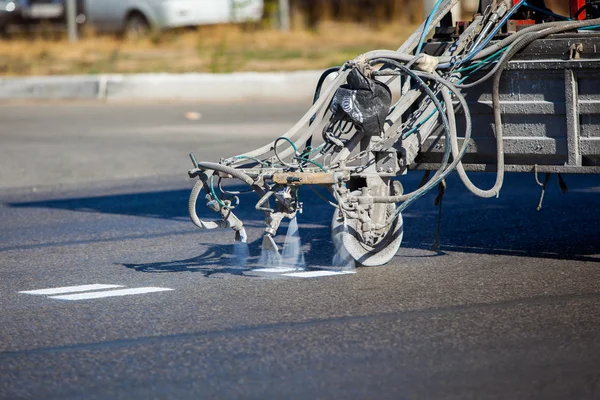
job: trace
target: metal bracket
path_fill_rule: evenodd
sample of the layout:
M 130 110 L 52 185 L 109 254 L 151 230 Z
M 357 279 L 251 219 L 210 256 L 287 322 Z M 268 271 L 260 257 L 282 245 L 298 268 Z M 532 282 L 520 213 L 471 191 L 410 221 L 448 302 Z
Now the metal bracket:
M 572 59 L 581 59 L 581 53 L 582 53 L 584 49 L 583 47 L 583 43 L 575 43 L 570 46 L 570 54 L 569 58 Z
M 376 171 L 379 173 L 395 175 L 398 169 L 398 157 L 396 151 L 378 151 L 374 152 L 376 167 Z

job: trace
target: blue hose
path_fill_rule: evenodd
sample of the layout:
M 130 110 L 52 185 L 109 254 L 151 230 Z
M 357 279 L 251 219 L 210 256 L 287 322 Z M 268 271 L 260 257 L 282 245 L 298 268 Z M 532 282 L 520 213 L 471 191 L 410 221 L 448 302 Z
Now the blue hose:
M 421 53 L 424 43 L 425 37 L 427 34 L 429 30 L 429 26 L 431 21 L 432 16 L 436 13 L 439 8 L 441 4 L 444 0 L 438 0 L 434 6 L 431 13 L 430 13 L 425 22 L 423 29 L 415 55 Z

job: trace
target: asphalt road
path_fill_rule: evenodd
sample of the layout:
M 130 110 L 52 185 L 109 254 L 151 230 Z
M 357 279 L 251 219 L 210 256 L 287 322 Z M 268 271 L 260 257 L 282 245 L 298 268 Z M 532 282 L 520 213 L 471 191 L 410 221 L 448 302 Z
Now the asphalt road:
M 536 211 L 540 190 L 531 175 L 509 175 L 499 199 L 482 200 L 470 195 L 453 176 L 444 199 L 440 250 L 431 251 L 438 216 L 433 193 L 410 207 L 404 215 L 404 246 L 388 266 L 356 269 L 357 273 L 311 278 L 253 271 L 258 259 L 261 222 L 250 199 L 242 212 L 251 240 L 247 264 L 235 257 L 232 232 L 200 232 L 186 216 L 187 197 L 193 182 L 187 179 L 188 151 L 195 151 L 200 159 L 217 160 L 257 146 L 281 133 L 304 112 L 306 104 L 211 104 L 117 104 L 3 105 L 0 112 L 0 399 L 11 399 L 457 399 L 600 399 L 600 179 L 596 176 L 565 176 L 570 192 L 562 195 L 554 178 L 550 183 L 542 211 Z M 333 255 L 328 230 L 332 210 L 309 191 L 305 191 L 305 212 L 299 220 L 304 254 L 308 268 L 329 267 Z M 84 289 L 73 296 L 122 290 L 127 295 L 90 299 L 60 298 L 59 288 L 85 285 L 115 285 Z M 413 171 L 402 181 L 413 188 L 422 176 Z M 483 173 L 474 181 L 489 186 L 495 177 Z M 187 112 L 199 113 L 197 121 L 186 119 Z M 54 289 L 35 294 L 21 292 Z

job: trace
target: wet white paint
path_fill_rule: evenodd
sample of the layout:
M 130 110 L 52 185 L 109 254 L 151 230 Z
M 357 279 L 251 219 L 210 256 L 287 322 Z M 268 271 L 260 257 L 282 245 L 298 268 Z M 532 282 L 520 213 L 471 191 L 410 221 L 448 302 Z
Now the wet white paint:
M 64 295 L 52 296 L 48 297 L 52 299 L 65 300 L 78 300 L 95 299 L 111 297 L 115 297 L 132 295 L 143 294 L 167 291 L 171 291 L 174 290 L 169 288 L 151 287 L 144 287 L 140 288 L 122 289 L 115 290 L 81 293 Z
M 298 268 L 288 267 L 276 267 L 272 268 L 266 268 L 254 269 L 253 272 L 268 273 L 284 273 L 297 271 L 299 270 Z
M 283 274 L 285 276 L 303 278 L 314 278 L 332 276 L 352 274 L 357 273 L 354 271 L 338 271 L 320 270 L 318 271 L 307 271 L 291 273 L 287 273 Z
M 83 285 L 62 287 L 42 289 L 37 290 L 23 291 L 18 292 L 20 293 L 34 295 L 48 295 L 70 293 L 83 292 L 95 290 L 110 289 L 125 287 L 122 285 L 100 284 L 86 284 L 88 285 Z

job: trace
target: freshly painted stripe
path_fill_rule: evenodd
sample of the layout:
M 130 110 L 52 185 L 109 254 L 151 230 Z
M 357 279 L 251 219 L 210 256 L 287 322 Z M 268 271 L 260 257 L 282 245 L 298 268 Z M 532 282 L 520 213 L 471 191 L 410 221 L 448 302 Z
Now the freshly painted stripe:
M 273 273 L 283 273 L 296 271 L 300 271 L 304 270 L 300 268 L 284 267 L 277 267 L 273 268 L 264 268 L 251 270 L 254 272 Z
M 95 299 L 109 297 L 123 296 L 141 294 L 175 290 L 170 288 L 150 287 L 143 287 L 141 288 L 123 289 L 106 291 L 82 293 L 65 295 L 52 296 L 48 297 L 54 299 L 67 300 L 76 300 Z
M 304 278 L 309 278 L 322 277 L 340 275 L 353 274 L 357 272 L 353 271 L 334 271 L 323 270 L 319 271 L 308 271 L 304 272 L 288 273 L 282 275 L 286 276 Z
M 123 285 L 94 284 L 89 284 L 87 285 L 73 286 L 53 288 L 44 289 L 27 291 L 20 291 L 19 293 L 29 294 L 34 295 L 47 295 L 67 293 L 72 293 L 90 291 L 94 290 L 111 289 L 116 288 L 123 287 Z

